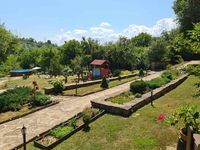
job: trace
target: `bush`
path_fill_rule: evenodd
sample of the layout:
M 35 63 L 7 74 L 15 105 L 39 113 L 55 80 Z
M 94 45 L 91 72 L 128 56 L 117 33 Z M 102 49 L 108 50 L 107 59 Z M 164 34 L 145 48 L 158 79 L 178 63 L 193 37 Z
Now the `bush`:
M 171 73 L 168 69 L 167 71 L 164 71 L 161 76 L 162 78 L 166 78 L 170 80 L 174 79 L 173 78 L 172 71 Z
M 51 103 L 50 97 L 47 96 L 41 92 L 36 92 L 36 94 L 32 96 L 31 95 L 30 101 L 33 106 L 41 106 L 46 105 L 50 103 Z
M 4 72 L 0 72 L 0 78 L 3 77 L 4 77 L 8 74 Z
M 138 93 L 142 94 L 146 91 L 147 87 L 147 83 L 142 80 L 138 81 L 136 81 L 130 84 L 130 91 L 134 94 Z
M 86 108 L 83 110 L 83 114 L 90 115 L 88 116 L 93 117 L 100 111 L 98 109 L 92 108 Z
M 139 77 L 144 77 L 145 74 L 144 73 L 143 69 L 140 69 L 139 72 Z
M 74 129 L 78 126 L 76 125 L 77 121 L 77 118 L 76 117 L 72 117 L 74 118 L 70 119 L 68 125 L 69 123 L 69 126 L 74 128 Z
M 30 76 L 26 75 L 23 74 L 22 78 L 25 80 L 29 78 L 29 77 Z
M 106 78 L 107 77 L 103 77 L 100 87 L 102 88 L 106 88 L 105 89 L 109 87 L 108 82 Z
M 137 98 L 141 98 L 143 96 L 139 93 L 136 93 L 135 96 Z
M 170 82 L 170 79 L 166 78 L 165 78 L 157 77 L 159 78 L 155 78 L 149 81 L 147 81 L 147 85 L 148 83 L 149 88 L 154 89 L 161 87 L 161 86 Z
M 84 114 L 82 120 L 83 118 L 83 122 L 87 125 L 89 124 L 91 120 L 91 116 L 87 114 Z
M 0 95 L 0 112 L 11 111 L 15 111 L 20 110 L 23 105 L 29 102 L 30 96 L 32 92 L 32 89 L 29 87 L 16 87 L 16 88 L 8 90 L 5 92 L 1 94 Z
M 112 77 L 116 77 L 120 75 L 121 74 L 121 70 L 117 69 L 118 70 L 113 70 L 112 75 L 114 76 Z
M 54 92 L 57 93 L 62 93 L 62 92 L 64 89 L 64 85 L 62 80 L 56 80 L 52 82 L 52 83 L 54 87 Z

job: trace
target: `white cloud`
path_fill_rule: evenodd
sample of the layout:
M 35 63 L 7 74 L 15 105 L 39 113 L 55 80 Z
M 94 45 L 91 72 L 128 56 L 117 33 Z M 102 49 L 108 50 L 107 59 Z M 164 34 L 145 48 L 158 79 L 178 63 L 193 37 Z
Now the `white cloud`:
M 153 27 L 149 27 L 142 25 L 131 24 L 120 32 L 117 32 L 113 30 L 111 25 L 107 22 L 102 22 L 99 26 L 95 27 L 92 27 L 88 29 L 77 29 L 70 31 L 62 31 L 63 33 L 57 35 L 53 38 L 50 38 L 51 40 L 59 45 L 63 44 L 64 42 L 65 41 L 73 39 L 80 40 L 84 37 L 88 38 L 89 37 L 99 40 L 102 43 L 111 41 L 115 41 L 117 40 L 119 36 L 124 36 L 130 38 L 137 35 L 142 32 L 145 32 L 150 34 L 154 36 L 159 36 L 162 32 L 163 31 L 168 31 L 176 27 L 177 25 L 173 18 L 166 18 L 159 20 L 158 20 Z

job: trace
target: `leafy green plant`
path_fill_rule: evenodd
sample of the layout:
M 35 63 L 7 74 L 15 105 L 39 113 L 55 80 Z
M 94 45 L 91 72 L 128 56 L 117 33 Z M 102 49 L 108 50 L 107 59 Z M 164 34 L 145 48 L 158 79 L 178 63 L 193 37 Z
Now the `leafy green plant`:
M 200 133 L 200 113 L 197 109 L 197 106 L 191 105 L 185 105 L 178 107 L 173 114 L 169 117 L 168 118 L 169 123 L 170 121 L 171 126 L 175 126 L 179 128 L 180 129 L 182 129 L 185 134 L 186 132 L 188 127 L 190 126 L 192 127 L 194 132 L 196 133 Z
M 162 78 L 166 78 L 170 80 L 174 79 L 173 78 L 172 74 L 169 70 L 165 70 L 167 71 L 164 71 L 161 75 Z
M 64 85 L 62 80 L 56 80 L 52 82 L 52 83 L 54 87 L 54 92 L 57 93 L 62 93 L 63 89 L 64 89 Z
M 41 106 L 46 105 L 52 102 L 53 101 L 51 101 L 49 96 L 47 96 L 41 92 L 36 92 L 35 95 L 31 96 L 30 101 L 33 106 Z
M 29 76 L 24 74 L 23 74 L 22 78 L 25 80 L 29 78 Z
M 89 108 L 85 108 L 83 111 L 83 114 L 88 115 L 91 117 L 94 117 L 97 113 L 98 115 L 99 109 L 92 108 L 88 107 Z
M 130 86 L 130 91 L 134 94 L 138 93 L 142 94 L 145 93 L 145 92 L 147 88 L 147 83 L 142 80 L 138 81 L 136 81 L 131 83 Z
M 89 123 L 91 120 L 91 116 L 87 114 L 84 114 L 83 117 L 83 121 L 85 124 L 89 124 Z
M 144 77 L 145 74 L 142 68 L 141 70 L 140 68 L 139 73 L 139 77 Z
M 63 137 L 73 131 L 74 128 L 73 127 L 65 126 L 64 127 L 62 126 L 60 127 L 58 127 L 54 129 L 51 131 L 51 135 L 54 136 L 54 137 L 59 139 Z
M 113 77 L 116 77 L 120 75 L 121 74 L 121 70 L 117 69 L 115 70 L 113 70 L 112 73 Z
M 103 77 L 100 87 L 105 89 L 109 87 L 108 82 L 106 78 L 107 77 Z
M 139 93 L 136 93 L 135 96 L 137 98 L 141 98 L 143 96 Z
M 0 112 L 12 111 L 16 111 L 20 110 L 23 105 L 27 103 L 28 103 L 30 98 L 29 98 L 32 92 L 32 89 L 29 87 L 16 87 L 16 88 L 8 90 L 5 92 L 1 94 L 0 95 Z
M 68 124 L 69 126 L 74 128 L 75 129 L 77 127 L 76 122 L 77 124 L 77 119 L 78 118 L 74 117 L 73 118 L 69 120 Z

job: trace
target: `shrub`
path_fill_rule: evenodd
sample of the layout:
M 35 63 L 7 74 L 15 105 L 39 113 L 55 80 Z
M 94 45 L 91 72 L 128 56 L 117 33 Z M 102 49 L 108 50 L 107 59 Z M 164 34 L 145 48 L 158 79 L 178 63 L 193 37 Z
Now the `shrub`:
M 144 73 L 143 69 L 140 69 L 139 72 L 139 77 L 144 77 L 145 74 Z
M 62 80 L 56 80 L 52 82 L 52 83 L 54 87 L 54 92 L 57 93 L 62 93 L 63 89 L 64 89 L 64 85 Z
M 113 70 L 112 75 L 114 76 L 112 77 L 116 77 L 120 75 L 121 74 L 121 70 L 117 69 L 118 70 Z
M 16 87 L 16 88 L 8 90 L 5 92 L 1 94 L 0 95 L 0 112 L 11 111 L 15 111 L 20 110 L 23 105 L 29 102 L 30 97 L 32 90 L 30 87 Z
M 87 114 L 84 114 L 82 120 L 83 118 L 83 121 L 87 126 L 91 120 L 91 116 Z
M 100 87 L 102 88 L 106 88 L 105 89 L 109 87 L 108 82 L 106 78 L 107 77 L 103 77 Z
M 161 76 L 162 78 L 166 78 L 170 80 L 172 80 L 173 79 L 172 72 L 171 73 L 168 69 L 167 71 L 164 71 Z
M 142 80 L 138 81 L 136 81 L 130 84 L 130 91 L 134 94 L 138 93 L 142 94 L 146 91 L 147 87 L 147 83 Z
M 25 80 L 29 78 L 29 76 L 24 74 L 23 74 L 22 78 Z
M 149 81 L 147 81 L 147 85 L 148 83 L 149 88 L 154 89 L 161 87 L 161 86 L 170 82 L 170 79 L 166 78 L 165 78 L 157 77 L 159 78 L 155 78 Z
M 4 77 L 8 74 L 4 72 L 0 72 L 0 78 L 3 77 Z
M 136 93 L 135 96 L 137 98 L 141 98 L 143 96 L 139 93 Z
M 51 103 L 50 97 L 47 96 L 41 92 L 36 92 L 35 95 L 31 96 L 30 101 L 33 106 L 41 106 L 46 105 L 50 103 Z
M 122 70 L 121 72 L 120 70 L 120 75 L 128 75 L 132 74 L 132 72 L 128 70 Z
M 72 117 L 74 118 L 70 119 L 68 125 L 69 123 L 69 126 L 74 128 L 75 129 L 77 127 L 76 122 L 77 122 L 77 118 L 76 117 Z
M 54 136 L 54 137 L 59 139 L 63 137 L 73 131 L 73 128 L 68 126 L 63 126 L 65 127 L 58 127 L 54 129 L 51 131 L 51 135 Z

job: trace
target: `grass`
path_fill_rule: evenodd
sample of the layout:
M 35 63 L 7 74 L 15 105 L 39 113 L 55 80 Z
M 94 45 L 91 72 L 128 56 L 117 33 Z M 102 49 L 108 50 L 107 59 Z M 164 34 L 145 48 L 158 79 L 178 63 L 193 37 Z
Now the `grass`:
M 198 78 L 191 75 L 186 81 L 174 90 L 162 97 L 153 102 L 155 107 L 154 109 L 150 104 L 145 106 L 134 113 L 128 118 L 121 117 L 107 114 L 103 116 L 94 122 L 90 125 L 91 129 L 90 132 L 85 132 L 81 131 L 76 134 L 56 147 L 55 150 L 61 150 L 65 149 L 76 150 L 86 150 L 90 149 L 95 150 L 99 150 L 103 149 L 108 150 L 112 149 L 123 150 L 155 150 L 166 149 L 166 146 L 175 146 L 178 140 L 178 136 L 179 132 L 176 128 L 170 126 L 165 122 L 156 120 L 156 117 L 161 113 L 167 116 L 171 115 L 177 106 L 185 104 L 194 104 L 198 106 L 198 109 L 200 109 L 200 103 L 199 98 L 193 96 L 197 91 L 196 87 L 193 85 L 197 82 Z M 32 143 L 28 144 L 28 150 L 36 150 Z
M 123 104 L 131 101 L 136 97 L 130 92 L 126 92 L 122 94 L 121 94 L 118 96 L 107 99 L 107 101 L 111 101 L 112 103 Z
M 96 84 L 94 85 L 93 85 L 85 87 L 78 88 L 78 94 L 81 95 L 87 94 L 92 92 L 96 92 L 102 90 L 102 87 L 101 89 L 100 84 Z M 136 75 L 135 77 L 134 77 L 123 79 L 119 81 L 120 80 L 110 81 L 109 84 L 109 88 L 111 88 L 127 82 L 134 80 L 138 78 Z M 75 94 L 75 89 L 71 90 L 69 90 L 63 91 L 63 95 L 71 95 Z
M 27 79 L 25 80 L 21 77 L 13 78 L 9 78 L 9 80 L 5 83 L 3 84 L 5 84 L 3 88 L 3 86 L 1 87 L 0 88 L 0 89 L 7 88 L 12 88 L 18 86 L 28 86 L 32 87 L 32 82 L 35 81 L 37 82 L 40 89 L 41 90 L 45 88 L 43 87 L 50 87 L 52 86 L 50 82 L 56 79 L 54 78 L 46 79 L 45 77 L 47 76 L 43 75 L 42 74 L 39 78 L 37 75 L 32 75 Z M 72 83 L 75 78 L 75 76 L 69 76 L 68 79 L 68 83 Z M 57 77 L 60 79 L 64 79 L 65 78 L 61 76 Z
M 72 131 L 73 131 L 74 128 L 73 127 L 65 126 L 63 127 L 58 127 L 52 130 L 51 133 L 53 137 L 54 135 L 54 137 L 59 139 L 70 133 Z

